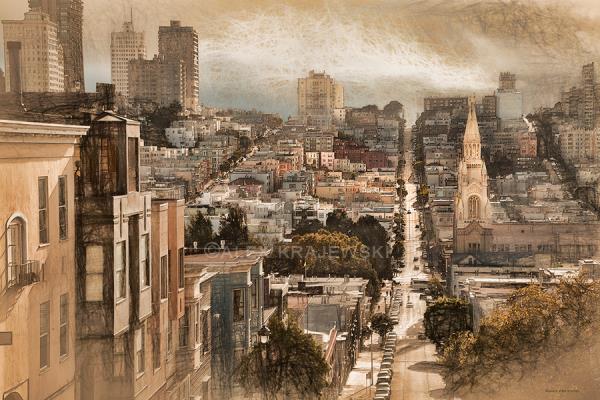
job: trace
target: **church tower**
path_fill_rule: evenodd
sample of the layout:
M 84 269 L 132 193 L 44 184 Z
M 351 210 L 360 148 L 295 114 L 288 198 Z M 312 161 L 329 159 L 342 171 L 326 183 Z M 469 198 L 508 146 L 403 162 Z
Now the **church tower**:
M 475 108 L 475 97 L 469 98 L 469 111 L 463 143 L 463 156 L 459 163 L 458 172 L 458 189 L 455 201 L 455 220 L 456 228 L 464 228 L 474 222 L 484 227 L 491 222 L 491 213 L 488 196 L 488 178 L 485 164 L 481 157 L 481 142 L 476 113 Z

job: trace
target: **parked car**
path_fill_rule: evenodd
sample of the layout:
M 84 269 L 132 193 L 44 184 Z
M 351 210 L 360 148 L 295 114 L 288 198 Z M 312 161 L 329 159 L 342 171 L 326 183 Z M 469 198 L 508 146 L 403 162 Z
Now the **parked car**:
M 407 308 L 413 308 L 413 304 L 412 302 L 408 302 L 406 305 Z

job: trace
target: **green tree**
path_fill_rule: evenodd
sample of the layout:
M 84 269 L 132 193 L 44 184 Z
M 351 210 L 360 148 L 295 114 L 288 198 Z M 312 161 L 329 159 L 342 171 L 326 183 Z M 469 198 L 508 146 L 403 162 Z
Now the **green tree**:
M 391 279 L 393 276 L 390 260 L 388 253 L 388 235 L 386 231 L 376 218 L 371 215 L 367 215 L 359 218 L 352 230 L 353 234 L 358 237 L 361 242 L 366 246 L 369 251 L 372 264 L 376 270 L 380 279 Z
M 213 232 L 211 223 L 199 210 L 196 215 L 192 217 L 190 223 L 185 230 L 185 245 L 190 248 L 194 246 L 194 242 L 196 242 L 198 248 L 204 248 L 209 243 L 213 241 Z
M 393 324 L 391 318 L 387 314 L 383 313 L 377 313 L 372 315 L 371 320 L 371 329 L 377 333 L 381 337 L 380 343 L 384 344 L 383 340 L 389 332 L 393 330 Z
M 299 235 L 303 235 L 309 233 L 315 233 L 322 229 L 323 229 L 323 224 L 317 219 L 310 219 L 303 217 L 298 224 L 294 231 L 294 234 Z
M 435 299 L 444 296 L 445 292 L 445 288 L 441 281 L 440 280 L 437 275 L 433 275 L 430 280 L 428 284 L 428 288 L 430 291 L 431 296 Z
M 218 240 L 224 240 L 227 247 L 233 248 L 247 245 L 249 241 L 248 229 L 246 223 L 246 214 L 240 207 L 230 207 L 227 216 L 222 220 L 220 230 L 218 236 Z
M 269 322 L 270 336 L 269 341 L 265 344 L 258 343 L 254 345 L 250 352 L 242 357 L 238 372 L 239 381 L 248 393 L 259 389 L 266 399 L 275 399 L 279 396 L 287 397 L 291 395 L 298 398 L 319 398 L 327 385 L 327 375 L 329 367 L 323 356 L 323 351 L 321 347 L 309 334 L 305 334 L 295 321 L 289 321 L 287 325 L 278 319 L 273 319 Z
M 427 307 L 424 317 L 425 336 L 438 346 L 444 343 L 456 332 L 467 331 L 471 329 L 470 307 L 468 303 L 461 299 L 444 297 L 439 299 L 435 302 Z
M 353 230 L 354 224 L 352 220 L 348 217 L 346 211 L 342 209 L 336 209 L 328 215 L 326 222 L 326 228 L 331 231 L 338 232 L 348 235 L 351 235 Z

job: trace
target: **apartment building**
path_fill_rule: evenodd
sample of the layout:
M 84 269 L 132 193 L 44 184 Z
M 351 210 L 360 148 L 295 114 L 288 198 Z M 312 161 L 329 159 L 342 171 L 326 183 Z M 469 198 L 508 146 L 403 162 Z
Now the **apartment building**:
M 158 40 L 159 56 L 169 60 L 179 60 L 182 62 L 185 75 L 185 80 L 184 91 L 185 99 L 181 104 L 187 109 L 196 110 L 199 105 L 199 69 L 198 46 L 198 35 L 194 28 L 189 26 L 181 26 L 181 22 L 172 20 L 169 26 L 159 26 Z
M 23 20 L 2 20 L 3 27 L 6 74 L 6 91 L 15 93 L 26 92 L 63 92 L 65 88 L 65 79 L 63 53 L 63 48 L 58 39 L 58 28 L 56 23 L 52 22 L 49 15 L 38 10 L 25 13 Z
M 297 95 L 298 97 L 298 115 L 307 125 L 322 129 L 329 129 L 333 127 L 335 109 L 342 109 L 344 106 L 344 95 L 343 86 L 335 82 L 336 81 L 324 72 L 320 72 L 310 71 L 308 77 L 298 79 Z
M 0 120 L 0 218 L 2 229 L 0 243 L 0 303 L 2 311 L 0 318 L 0 332 L 8 332 L 9 340 L 0 346 L 0 397 L 4 399 L 75 399 L 75 357 L 76 345 L 75 318 L 76 300 L 75 259 L 76 225 L 75 210 L 76 176 L 79 139 L 86 134 L 88 126 L 73 126 Z

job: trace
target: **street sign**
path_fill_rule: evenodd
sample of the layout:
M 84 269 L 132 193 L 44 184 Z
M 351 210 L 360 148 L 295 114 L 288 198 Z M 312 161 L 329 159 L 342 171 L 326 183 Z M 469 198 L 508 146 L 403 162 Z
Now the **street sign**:
M 0 346 L 7 346 L 12 345 L 12 332 L 0 332 Z

